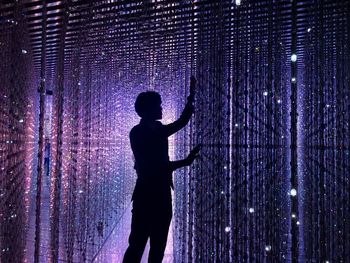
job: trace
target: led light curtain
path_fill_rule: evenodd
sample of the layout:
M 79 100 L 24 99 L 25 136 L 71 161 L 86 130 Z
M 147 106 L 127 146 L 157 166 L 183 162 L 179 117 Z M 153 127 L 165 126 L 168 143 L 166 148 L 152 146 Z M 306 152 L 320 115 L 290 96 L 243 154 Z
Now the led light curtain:
M 1 9 L 0 34 L 0 155 L 0 262 L 22 262 L 25 253 L 26 239 L 29 223 L 29 212 L 34 213 L 34 207 L 32 206 L 30 189 L 35 186 L 31 176 L 36 167 L 35 163 L 37 148 L 37 141 L 35 137 L 37 104 L 35 100 L 37 81 L 37 76 L 32 66 L 33 58 L 25 21 L 20 6 L 15 5 L 12 9 Z
M 175 1 L 160 0 L 140 1 L 60 1 L 6 1 L 1 3 L 0 38 L 0 117 L 0 262 L 95 262 L 114 228 L 130 205 L 130 199 L 136 177 L 127 133 L 140 120 L 134 111 L 134 102 L 139 92 L 153 89 L 162 95 L 164 123 L 172 122 L 180 115 L 188 96 L 190 75 L 197 77 L 196 110 L 190 124 L 170 139 L 170 156 L 172 160 L 184 158 L 195 144 L 202 144 L 200 158 L 190 167 L 176 171 L 174 175 L 173 261 L 178 263 L 203 262 L 348 262 L 350 258 L 349 122 L 350 118 L 350 1 L 312 0 L 299 1 L 253 0 L 217 1 L 197 0 Z
M 189 200 L 186 209 L 179 212 L 188 214 L 188 222 L 178 231 L 180 238 L 187 246 L 178 247 L 176 256 L 179 262 L 282 262 L 290 258 L 290 207 L 290 148 L 290 73 L 289 44 L 282 35 L 282 9 L 287 3 L 264 5 L 257 3 L 246 3 L 238 7 L 229 3 L 201 3 L 195 10 L 198 26 L 198 41 L 196 74 L 199 80 L 195 119 L 192 124 L 193 130 L 190 137 L 194 143 L 202 143 L 201 161 L 197 163 L 191 172 L 183 193 Z

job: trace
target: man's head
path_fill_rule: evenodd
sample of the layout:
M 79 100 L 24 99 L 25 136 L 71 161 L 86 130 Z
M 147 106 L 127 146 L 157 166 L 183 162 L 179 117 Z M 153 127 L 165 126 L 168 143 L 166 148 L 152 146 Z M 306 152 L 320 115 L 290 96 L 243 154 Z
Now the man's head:
M 162 118 L 162 116 L 161 97 L 159 93 L 152 91 L 147 91 L 139 94 L 136 100 L 135 105 L 135 109 L 138 115 L 142 118 L 143 118 L 151 120 L 157 120 Z

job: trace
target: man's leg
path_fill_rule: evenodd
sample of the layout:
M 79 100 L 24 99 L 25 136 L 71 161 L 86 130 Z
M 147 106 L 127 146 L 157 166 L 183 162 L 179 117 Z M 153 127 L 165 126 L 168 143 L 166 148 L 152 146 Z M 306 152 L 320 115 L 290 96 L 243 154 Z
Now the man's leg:
M 161 263 L 164 256 L 164 252 L 166 247 L 167 240 L 169 228 L 172 216 L 171 202 L 165 209 L 161 209 L 157 211 L 157 215 L 153 217 L 153 221 L 151 222 L 150 243 L 150 249 L 148 261 L 150 263 Z
M 129 238 L 129 245 L 126 251 L 124 256 L 123 263 L 140 263 L 149 235 L 150 230 L 149 227 L 149 222 L 148 217 L 146 213 L 142 207 L 136 207 L 133 203 L 134 207 L 132 211 L 132 215 L 131 232 Z

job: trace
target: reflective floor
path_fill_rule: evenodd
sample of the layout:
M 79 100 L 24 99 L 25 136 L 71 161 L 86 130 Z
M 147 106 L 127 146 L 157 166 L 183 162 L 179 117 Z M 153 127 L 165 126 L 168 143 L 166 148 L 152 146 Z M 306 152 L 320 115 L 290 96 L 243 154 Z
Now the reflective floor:
M 96 257 L 93 262 L 97 263 L 117 263 L 122 262 L 123 256 L 128 244 L 128 237 L 130 232 L 131 216 L 131 205 L 129 207 L 120 221 L 116 226 L 113 231 L 107 239 L 101 250 Z M 173 225 L 171 225 L 168 237 L 168 240 L 165 255 L 162 263 L 173 263 L 173 248 L 172 229 Z M 143 256 L 141 263 L 147 263 L 148 254 L 149 250 L 149 243 L 148 243 Z
M 128 244 L 128 237 L 130 232 L 131 220 L 131 202 L 130 204 L 119 221 L 115 225 L 113 230 L 106 238 L 100 250 L 91 262 L 98 263 L 118 263 L 122 262 L 123 256 Z M 40 261 L 42 263 L 50 262 L 48 256 L 50 252 L 50 248 L 49 221 L 50 223 L 49 211 L 50 207 L 48 178 L 45 178 L 43 187 L 42 206 L 41 234 Z M 33 195 L 31 206 L 29 220 L 29 227 L 27 235 L 27 249 L 25 262 L 29 263 L 33 262 L 34 256 L 34 241 L 33 237 L 35 236 L 35 214 L 34 197 Z M 163 263 L 173 263 L 173 243 L 172 232 L 173 224 L 171 224 Z M 147 263 L 149 248 L 149 243 L 148 241 L 141 263 Z M 62 254 L 64 249 L 60 249 L 60 258 L 59 262 L 66 262 Z M 77 261 L 73 263 L 79 263 Z
M 107 236 L 103 245 L 100 250 L 91 262 L 98 263 L 118 263 L 122 262 L 123 256 L 128 244 L 128 237 L 130 232 L 131 220 L 131 202 L 119 221 L 115 225 L 113 231 Z M 49 196 L 49 178 L 44 178 L 42 202 L 41 234 L 40 259 L 39 259 L 41 263 L 51 262 L 50 261 L 48 256 L 50 252 L 50 245 L 49 224 L 50 220 L 49 211 L 50 210 L 49 203 L 50 203 Z M 29 227 L 27 234 L 27 243 L 25 263 L 29 263 L 33 262 L 34 256 L 34 246 L 35 226 L 35 197 L 33 194 L 32 201 L 30 204 Z M 171 224 L 168 239 L 167 245 L 163 261 L 163 263 L 173 263 L 173 241 L 172 234 L 173 224 Z M 148 241 L 141 263 L 147 263 L 149 248 L 149 243 Z M 63 249 L 60 249 L 60 258 L 59 262 L 65 262 L 63 253 Z M 79 263 L 77 261 L 73 263 Z

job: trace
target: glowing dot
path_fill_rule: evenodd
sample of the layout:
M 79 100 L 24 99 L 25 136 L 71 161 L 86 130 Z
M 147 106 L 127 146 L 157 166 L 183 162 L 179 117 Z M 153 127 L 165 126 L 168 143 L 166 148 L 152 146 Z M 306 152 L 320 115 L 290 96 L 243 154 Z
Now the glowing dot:
M 291 80 L 293 84 L 294 83 L 296 82 L 296 78 L 294 77 L 293 76 Z
M 267 251 L 267 252 L 271 251 L 271 245 L 266 245 L 265 247 L 265 251 Z
M 24 121 L 25 120 L 21 119 L 20 118 L 19 123 L 23 123 Z
M 278 104 L 281 104 L 281 100 L 279 98 L 277 101 Z
M 308 27 L 307 32 L 311 32 L 311 28 L 309 28 Z
M 300 222 L 298 221 L 295 223 L 298 225 L 300 225 Z
M 23 49 L 22 50 L 22 54 L 27 54 L 28 53 L 27 50 Z
M 291 60 L 292 62 L 296 62 L 297 60 L 297 55 L 296 54 L 292 54 L 291 56 Z
M 235 0 L 235 4 L 238 6 L 242 5 L 241 4 L 241 0 Z
M 262 94 L 265 96 L 269 95 L 268 94 L 268 92 L 266 91 Z
M 291 189 L 290 194 L 292 196 L 296 196 L 297 194 L 297 193 L 296 189 L 292 188 L 294 189 Z
M 255 211 L 255 209 L 251 207 L 250 209 L 249 207 L 249 213 L 254 213 Z
M 238 127 L 240 125 L 237 123 L 236 122 L 235 127 Z
M 292 218 L 296 218 L 296 217 L 295 213 L 292 213 L 291 217 L 292 215 Z
M 231 229 L 228 225 L 226 228 L 225 226 L 225 232 L 227 233 L 231 231 Z

